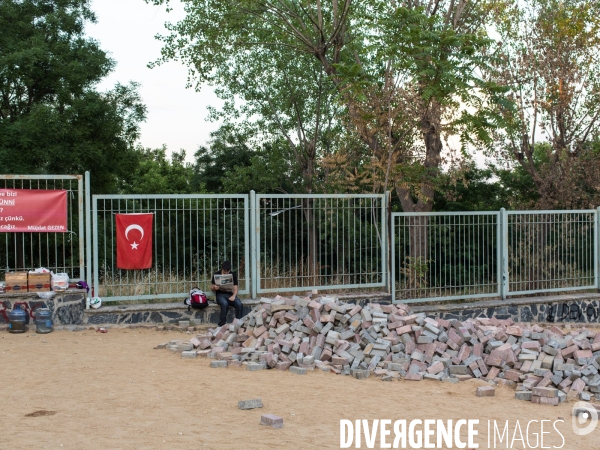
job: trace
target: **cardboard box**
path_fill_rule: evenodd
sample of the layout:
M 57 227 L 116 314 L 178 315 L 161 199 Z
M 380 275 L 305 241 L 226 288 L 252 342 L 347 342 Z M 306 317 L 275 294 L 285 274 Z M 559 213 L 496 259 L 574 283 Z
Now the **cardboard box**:
M 31 271 L 28 275 L 28 292 L 46 292 L 51 290 L 51 273 L 31 273 Z
M 27 284 L 28 274 L 27 272 L 9 272 L 5 274 L 6 289 L 6 293 L 12 293 L 27 292 L 28 288 Z

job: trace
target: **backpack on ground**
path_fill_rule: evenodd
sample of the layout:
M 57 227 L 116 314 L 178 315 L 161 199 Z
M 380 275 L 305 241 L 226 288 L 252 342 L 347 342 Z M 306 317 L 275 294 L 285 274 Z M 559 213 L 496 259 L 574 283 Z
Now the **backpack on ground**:
M 188 312 L 191 308 L 198 309 L 205 309 L 208 305 L 208 301 L 207 297 L 203 291 L 197 288 L 193 288 L 190 292 L 189 296 L 184 302 L 184 304 L 188 305 Z

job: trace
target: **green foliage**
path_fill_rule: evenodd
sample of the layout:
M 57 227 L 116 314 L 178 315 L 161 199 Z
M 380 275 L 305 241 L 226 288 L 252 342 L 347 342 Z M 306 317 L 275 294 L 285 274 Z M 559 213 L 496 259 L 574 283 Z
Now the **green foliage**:
M 296 168 L 302 172 L 304 190 L 315 193 L 319 171 L 315 163 L 336 161 L 332 155 L 341 149 L 346 138 L 359 139 L 372 153 L 361 162 L 373 175 L 354 178 L 371 182 L 370 191 L 380 191 L 396 187 L 399 197 L 407 200 L 407 207 L 413 208 L 418 200 L 420 211 L 430 208 L 434 193 L 431 188 L 441 166 L 442 134 L 461 134 L 463 149 L 470 143 L 491 144 L 490 132 L 502 120 L 489 105 L 499 98 L 500 88 L 479 76 L 490 60 L 487 26 L 491 11 L 504 0 L 484 0 L 480 2 L 461 2 L 433 0 L 426 9 L 414 3 L 396 4 L 381 0 L 351 0 L 339 2 L 241 0 L 234 2 L 222 0 L 184 0 L 186 15 L 182 21 L 167 25 L 169 34 L 160 38 L 164 44 L 161 61 L 178 59 L 189 67 L 190 84 L 212 83 L 227 104 L 222 111 L 214 111 L 214 117 L 245 118 L 253 121 L 267 138 L 278 136 L 286 140 L 294 154 Z M 411 184 L 392 169 L 402 165 L 415 174 Z M 155 4 L 169 4 L 169 0 L 145 0 Z M 413 170 L 413 165 L 422 165 L 424 170 Z M 330 178 L 337 180 L 343 178 L 336 174 Z
M 178 23 L 166 25 L 171 34 L 160 38 L 164 43 L 160 62 L 177 59 L 189 67 L 189 83 L 198 89 L 205 83 L 215 86 L 215 92 L 225 102 L 222 110 L 211 109 L 212 119 L 234 122 L 243 119 L 246 127 L 254 128 L 252 134 L 261 135 L 265 141 L 286 140 L 294 158 L 288 161 L 296 167 L 285 171 L 298 170 L 302 173 L 302 184 L 294 184 L 294 188 L 302 192 L 315 190 L 316 160 L 330 151 L 335 132 L 340 127 L 334 112 L 339 108 L 332 85 L 318 60 L 308 53 L 298 52 L 293 38 L 269 21 L 263 4 L 251 0 L 238 2 L 203 0 L 190 0 L 185 2 L 186 17 Z M 220 185 L 220 179 L 225 171 L 223 167 L 203 174 L 209 178 L 206 187 L 211 191 L 216 191 Z M 199 166 L 211 165 L 204 148 L 199 150 Z M 249 165 L 249 160 L 238 153 L 240 166 Z
M 248 193 L 252 190 L 258 193 L 290 193 L 302 191 L 302 178 L 293 161 L 293 155 L 287 143 L 280 139 L 272 142 L 266 142 L 253 153 L 248 166 L 238 165 L 226 174 L 223 183 L 223 192 L 228 193 Z
M 185 194 L 203 192 L 204 186 L 199 185 L 192 189 L 193 169 L 191 164 L 185 162 L 185 151 L 173 152 L 169 160 L 166 155 L 167 150 L 165 146 L 159 149 L 150 149 L 136 148 L 135 169 L 127 178 L 121 187 L 121 192 L 129 194 Z
M 248 142 L 248 134 L 241 131 L 230 125 L 226 125 L 211 134 L 211 139 L 208 147 L 201 146 L 195 154 L 194 174 L 192 184 L 195 188 L 202 184 L 206 187 L 207 192 L 214 193 L 222 193 L 224 184 L 232 171 L 237 168 L 243 168 L 248 167 L 255 152 L 250 146 Z
M 5 173 L 42 174 L 80 174 L 87 170 L 92 172 L 92 191 L 97 192 L 116 192 L 120 180 L 134 169 L 135 155 L 133 144 L 139 134 L 138 124 L 145 118 L 145 108 L 139 97 L 136 84 L 118 85 L 106 94 L 95 91 L 95 85 L 113 69 L 114 63 L 95 41 L 84 36 L 84 25 L 95 20 L 87 0 L 4 0 L 0 5 L 0 110 L 0 165 Z
M 213 193 L 249 193 L 252 189 L 258 193 L 291 192 L 302 189 L 302 176 L 295 168 L 293 153 L 286 141 L 279 139 L 272 141 L 254 137 L 255 128 L 241 125 L 226 124 L 211 134 L 211 139 L 208 145 L 199 148 L 195 155 L 195 163 L 193 167 L 192 187 L 204 185 L 207 191 Z

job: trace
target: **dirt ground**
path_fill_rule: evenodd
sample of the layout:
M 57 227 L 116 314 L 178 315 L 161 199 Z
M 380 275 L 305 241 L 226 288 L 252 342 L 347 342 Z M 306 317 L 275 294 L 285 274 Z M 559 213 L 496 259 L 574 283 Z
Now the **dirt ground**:
M 240 369 L 211 369 L 206 358 L 182 359 L 179 354 L 153 348 L 160 342 L 190 338 L 185 333 L 139 329 L 110 329 L 108 333 L 56 331 L 48 335 L 0 333 L 2 392 L 0 414 L 0 449 L 63 448 L 70 449 L 209 449 L 340 448 L 340 420 L 375 419 L 407 420 L 420 419 L 479 419 L 477 442 L 480 448 L 542 448 L 533 433 L 540 432 L 540 421 L 545 419 L 544 447 L 583 450 L 600 448 L 600 425 L 588 436 L 577 436 L 572 432 L 571 405 L 545 406 L 515 400 L 513 389 L 498 387 L 494 398 L 478 398 L 473 394 L 480 380 L 453 384 L 430 381 L 415 382 L 405 381 L 384 382 L 374 378 L 360 380 L 317 371 L 303 376 L 274 370 L 252 372 Z M 534 420 L 529 429 L 529 443 L 517 439 L 512 446 L 498 443 L 488 446 L 488 420 L 496 420 L 502 428 L 508 419 L 511 438 L 517 433 L 517 420 L 525 439 L 527 422 Z M 284 418 L 284 429 L 273 429 L 259 425 L 261 414 L 274 413 Z M 264 408 L 246 411 L 237 410 L 238 400 L 262 397 Z M 555 427 L 564 437 L 564 442 L 551 424 L 560 418 Z M 367 448 L 363 435 L 361 448 Z M 381 448 L 378 436 L 375 448 Z

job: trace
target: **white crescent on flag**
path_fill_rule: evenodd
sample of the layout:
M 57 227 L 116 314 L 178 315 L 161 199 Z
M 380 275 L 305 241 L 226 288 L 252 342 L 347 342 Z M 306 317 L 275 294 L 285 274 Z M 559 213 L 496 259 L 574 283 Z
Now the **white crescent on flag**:
M 128 232 L 134 229 L 138 230 L 141 232 L 141 236 L 140 240 L 143 239 L 144 235 L 144 231 L 142 227 L 140 225 L 136 224 L 132 224 L 128 226 L 125 231 L 125 236 L 127 240 L 129 240 L 128 236 Z

